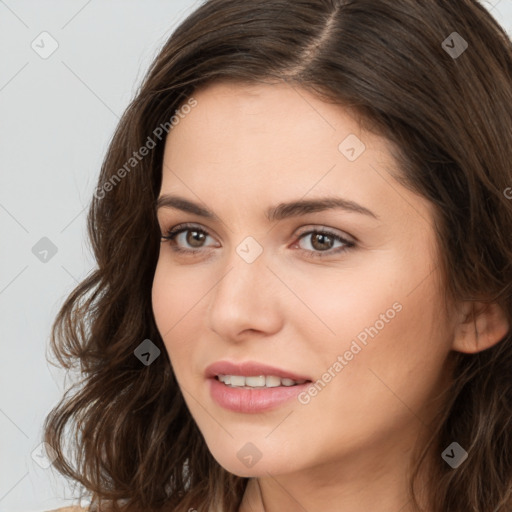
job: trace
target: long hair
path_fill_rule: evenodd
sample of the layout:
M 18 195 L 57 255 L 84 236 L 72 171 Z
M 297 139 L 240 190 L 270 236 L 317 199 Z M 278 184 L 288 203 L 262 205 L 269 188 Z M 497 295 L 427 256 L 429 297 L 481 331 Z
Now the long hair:
M 66 298 L 52 326 L 51 349 L 62 368 L 79 371 L 80 377 L 48 415 L 44 425 L 44 439 L 58 455 L 52 467 L 81 485 L 93 499 L 92 507 L 108 504 L 108 510 L 132 512 L 170 510 L 207 512 L 213 503 L 224 512 L 237 512 L 248 479 L 228 473 L 213 458 L 183 399 L 152 312 L 151 289 L 160 247 L 160 234 L 154 206 L 161 185 L 164 138 L 194 104 L 194 92 L 200 85 L 227 80 L 242 84 L 286 82 L 316 94 L 321 100 L 349 108 L 364 128 L 389 140 L 400 172 L 399 182 L 433 203 L 446 297 L 499 303 L 511 323 L 512 319 L 512 43 L 506 32 L 477 0 L 207 0 L 182 22 L 161 49 L 119 123 L 108 148 L 87 217 L 88 232 L 97 266 Z M 512 341 L 510 332 L 497 345 L 476 354 L 454 353 L 456 364 L 445 407 L 430 436 L 440 455 L 431 475 L 433 510 L 441 512 L 504 512 L 512 505 Z M 455 470 L 442 460 L 441 451 L 455 440 L 470 454 L 467 460 Z M 158 347 L 162 354 L 148 367 L 133 353 L 146 338 Z M 420 458 L 410 480 L 413 496 L 413 482 L 424 458 Z M 67 454 L 65 440 L 72 444 Z

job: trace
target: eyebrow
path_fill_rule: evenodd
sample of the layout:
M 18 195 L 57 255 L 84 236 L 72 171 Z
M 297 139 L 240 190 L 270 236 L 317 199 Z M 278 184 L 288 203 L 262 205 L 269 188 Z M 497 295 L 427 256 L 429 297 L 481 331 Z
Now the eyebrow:
M 291 217 L 299 216 L 332 209 L 341 209 L 350 212 L 360 213 L 378 219 L 378 215 L 367 208 L 352 201 L 339 197 L 327 197 L 318 199 L 302 200 L 297 200 L 285 203 L 280 203 L 267 209 L 265 215 L 269 222 L 282 220 Z M 171 208 L 176 209 L 203 217 L 220 222 L 220 218 L 214 213 L 200 205 L 182 197 L 174 195 L 163 194 L 156 200 L 156 210 L 163 208 Z

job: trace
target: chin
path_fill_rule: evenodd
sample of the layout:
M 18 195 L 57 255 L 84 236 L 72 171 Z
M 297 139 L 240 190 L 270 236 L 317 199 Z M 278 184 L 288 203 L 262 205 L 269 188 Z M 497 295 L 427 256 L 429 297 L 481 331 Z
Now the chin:
M 276 475 L 296 470 L 290 463 L 290 459 L 284 454 L 280 455 L 274 451 L 271 457 L 266 457 L 262 453 L 259 457 L 254 450 L 251 461 L 251 452 L 253 449 L 248 442 L 240 448 L 235 449 L 219 450 L 211 451 L 212 455 L 219 464 L 227 471 L 237 476 L 247 478 L 265 476 L 269 474 Z

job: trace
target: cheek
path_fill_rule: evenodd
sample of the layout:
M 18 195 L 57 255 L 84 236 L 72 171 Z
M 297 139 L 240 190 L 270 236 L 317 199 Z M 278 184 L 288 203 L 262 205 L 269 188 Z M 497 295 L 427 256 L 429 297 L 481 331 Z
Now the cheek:
M 169 315 L 174 311 L 175 299 L 172 289 L 167 283 L 166 274 L 164 266 L 161 262 L 161 256 L 155 270 L 152 288 L 152 307 L 157 327 L 162 337 L 165 338 L 164 333 L 170 328 Z
M 160 259 L 157 265 L 155 272 L 152 289 L 152 304 L 153 312 L 157 328 L 162 338 L 172 363 L 177 357 L 176 350 L 179 349 L 179 344 L 170 342 L 177 339 L 176 335 L 182 326 L 179 321 L 186 313 L 185 308 L 188 302 L 187 297 L 187 288 L 181 285 L 178 274 L 171 269 Z
M 155 270 L 152 289 L 152 306 L 157 326 L 161 335 L 165 341 L 166 334 L 180 329 L 180 320 L 200 305 L 200 299 L 206 291 L 201 285 L 201 279 L 193 277 L 198 273 L 192 273 L 188 270 L 172 264 L 169 257 L 162 248 L 163 253 L 160 257 Z
M 402 294 L 400 288 L 396 263 L 389 265 L 382 261 L 378 266 L 374 261 L 365 262 L 362 258 L 354 269 L 344 266 L 339 268 L 329 267 L 315 270 L 314 274 L 304 272 L 288 273 L 285 278 L 286 282 L 293 283 L 293 291 L 300 301 L 294 297 L 290 298 L 290 307 L 285 308 L 286 315 L 290 316 L 294 323 L 301 326 L 301 332 L 309 332 L 301 338 L 321 345 L 330 356 L 334 353 L 338 354 L 350 349 L 352 340 L 358 338 L 362 344 L 371 337 L 367 331 L 377 323 L 378 332 L 385 331 L 400 315 Z
M 207 303 L 205 297 L 210 287 L 204 275 L 188 268 L 186 270 L 168 262 L 164 254 L 159 260 L 155 272 L 152 289 L 152 307 L 156 325 L 168 353 L 177 378 L 181 380 L 180 369 L 189 368 L 198 337 L 198 331 L 201 327 L 199 321 L 204 315 L 203 309 Z
M 440 290 L 436 273 L 431 273 L 432 261 L 426 259 L 410 261 L 402 254 L 389 254 L 379 259 L 379 265 L 364 265 L 364 270 L 337 272 L 327 268 L 323 277 L 319 272 L 313 282 L 305 277 L 296 277 L 294 290 L 312 312 L 306 312 L 298 308 L 293 314 L 297 324 L 301 325 L 302 339 L 310 340 L 311 345 L 321 345 L 323 350 L 315 353 L 317 373 L 330 371 L 342 376 L 333 387 L 359 399 L 372 396 L 379 401 L 396 392 L 406 399 L 419 404 L 437 384 L 440 379 L 444 361 L 450 351 L 450 328 L 441 312 Z M 333 368 L 339 355 L 345 360 Z

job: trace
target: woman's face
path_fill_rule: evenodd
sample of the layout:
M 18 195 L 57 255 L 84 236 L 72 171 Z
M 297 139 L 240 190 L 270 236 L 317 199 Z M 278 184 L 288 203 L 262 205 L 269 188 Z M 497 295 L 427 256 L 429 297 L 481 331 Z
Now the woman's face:
M 454 324 L 442 312 L 442 293 L 431 208 L 427 201 L 404 188 L 391 175 L 397 172 L 385 140 L 362 131 L 341 107 L 327 104 L 305 91 L 285 84 L 249 86 L 215 83 L 194 94 L 197 104 L 171 131 L 166 141 L 158 218 L 162 234 L 185 222 L 189 229 L 162 243 L 152 290 L 154 315 L 186 402 L 214 457 L 226 470 L 242 476 L 275 475 L 323 468 L 333 472 L 334 464 L 351 471 L 381 471 L 409 453 L 423 424 L 427 424 L 434 410 L 428 403 L 445 386 L 448 375 L 444 364 L 451 349 Z M 339 205 L 309 207 L 327 198 L 340 201 Z M 228 385 L 214 378 L 217 374 L 238 376 Z M 210 367 L 220 361 L 242 367 Z M 283 206 L 294 202 L 306 202 L 303 206 Z M 280 379 L 295 376 L 294 382 Z

